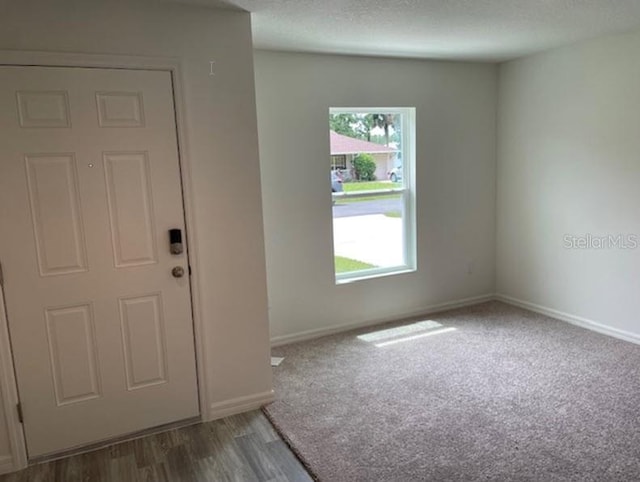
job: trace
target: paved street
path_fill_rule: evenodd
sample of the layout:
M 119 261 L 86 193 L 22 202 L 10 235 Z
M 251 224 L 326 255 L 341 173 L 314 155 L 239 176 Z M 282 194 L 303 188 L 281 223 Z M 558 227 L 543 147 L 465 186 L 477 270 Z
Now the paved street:
M 357 202 L 353 202 L 345 204 L 335 204 L 333 207 L 333 218 L 337 218 L 377 214 L 382 214 L 395 211 L 397 212 L 402 210 L 402 201 L 400 197 L 393 199 L 386 199 L 366 201 Z

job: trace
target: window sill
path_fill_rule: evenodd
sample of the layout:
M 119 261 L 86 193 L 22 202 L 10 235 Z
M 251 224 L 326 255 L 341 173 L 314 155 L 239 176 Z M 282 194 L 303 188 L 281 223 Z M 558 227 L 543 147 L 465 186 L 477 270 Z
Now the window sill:
M 416 272 L 416 268 L 403 266 L 403 267 L 394 268 L 390 270 L 370 272 L 360 274 L 356 273 L 349 275 L 345 277 L 336 278 L 336 285 L 340 285 L 345 284 L 361 281 L 385 277 L 406 274 Z

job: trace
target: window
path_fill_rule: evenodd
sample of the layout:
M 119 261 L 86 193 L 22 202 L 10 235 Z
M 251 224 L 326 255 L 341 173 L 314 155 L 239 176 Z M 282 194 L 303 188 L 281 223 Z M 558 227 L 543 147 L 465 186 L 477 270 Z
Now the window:
M 341 283 L 361 279 L 416 270 L 415 215 L 415 108 L 331 108 L 329 114 L 333 226 L 334 260 L 336 282 Z M 342 155 L 345 159 L 344 168 L 338 161 Z M 341 176 L 334 175 L 337 170 Z
M 347 168 L 347 160 L 346 155 L 332 155 L 331 158 L 331 169 L 334 170 L 346 170 Z

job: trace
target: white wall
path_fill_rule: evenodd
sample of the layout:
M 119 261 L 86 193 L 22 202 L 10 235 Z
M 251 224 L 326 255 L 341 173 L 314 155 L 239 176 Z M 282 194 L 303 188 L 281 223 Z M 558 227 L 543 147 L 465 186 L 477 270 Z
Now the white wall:
M 496 66 L 483 64 L 396 60 L 258 51 L 255 55 L 256 82 L 271 327 L 271 336 L 277 339 L 311 330 L 396 317 L 425 310 L 434 304 L 492 293 L 494 289 L 495 208 Z M 332 251 L 332 223 L 329 169 L 328 110 L 332 107 L 416 106 L 417 110 L 417 199 L 418 269 L 415 273 L 339 285 L 334 282 Z M 468 274 L 468 262 L 474 262 L 474 274 Z
M 266 282 L 255 102 L 250 14 L 160 3 L 71 1 L 64 3 L 26 0 L 2 4 L 0 20 L 0 49 L 55 51 L 153 56 L 178 58 L 183 64 L 188 131 L 187 146 L 192 165 L 195 196 L 196 240 L 199 257 L 198 271 L 202 290 L 202 315 L 205 327 L 207 385 L 213 409 L 217 413 L 238 398 L 243 404 L 268 395 L 271 390 L 271 373 L 269 355 Z M 210 76 L 210 60 L 216 60 L 216 76 Z M 205 415 L 212 414 L 212 407 L 202 407 Z
M 640 310 L 640 249 L 573 250 L 563 249 L 564 234 L 583 235 L 640 234 L 640 32 L 603 38 L 504 64 L 500 68 L 498 183 L 497 289 L 499 293 L 600 323 L 614 329 L 640 334 L 639 314 Z

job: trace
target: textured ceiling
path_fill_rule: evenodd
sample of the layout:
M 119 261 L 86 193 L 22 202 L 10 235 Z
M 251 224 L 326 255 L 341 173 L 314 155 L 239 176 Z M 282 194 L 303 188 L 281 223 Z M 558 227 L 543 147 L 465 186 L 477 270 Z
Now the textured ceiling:
M 640 0 L 174 0 L 203 5 L 237 7 L 253 13 L 254 47 L 265 49 L 386 56 L 502 61 L 604 34 L 629 30 L 640 26 Z

